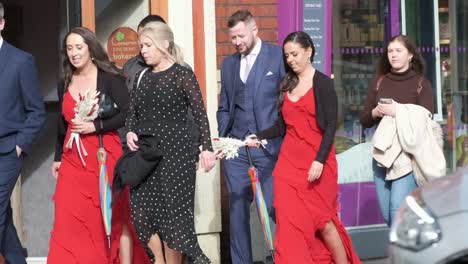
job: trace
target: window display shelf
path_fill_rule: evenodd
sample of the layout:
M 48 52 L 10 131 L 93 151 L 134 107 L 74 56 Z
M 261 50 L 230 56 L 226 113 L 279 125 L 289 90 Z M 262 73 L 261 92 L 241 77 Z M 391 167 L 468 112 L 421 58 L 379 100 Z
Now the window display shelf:
M 448 13 L 449 12 L 449 8 L 447 7 L 441 7 L 438 9 L 439 13 Z
M 450 38 L 445 38 L 447 39 L 440 39 L 440 45 L 449 45 L 450 43 Z
M 341 42 L 341 47 L 355 47 L 357 48 L 364 47 L 366 46 L 366 42 Z
M 365 139 L 361 134 L 362 129 L 359 122 L 359 113 L 363 110 L 364 102 L 367 92 L 369 82 L 374 77 L 377 63 L 382 55 L 380 50 L 384 44 L 384 23 L 383 4 L 374 4 L 378 1 L 370 1 L 364 0 L 352 2 L 356 4 L 352 7 L 348 5 L 341 5 L 337 15 L 334 19 L 334 23 L 338 25 L 337 31 L 339 40 L 334 46 L 334 50 L 339 52 L 334 54 L 334 59 L 341 62 L 335 64 L 334 72 L 338 73 L 336 76 L 338 80 L 337 90 L 342 111 L 339 116 L 339 122 L 342 124 L 340 128 L 341 132 L 347 135 L 354 135 L 353 142 L 358 143 Z

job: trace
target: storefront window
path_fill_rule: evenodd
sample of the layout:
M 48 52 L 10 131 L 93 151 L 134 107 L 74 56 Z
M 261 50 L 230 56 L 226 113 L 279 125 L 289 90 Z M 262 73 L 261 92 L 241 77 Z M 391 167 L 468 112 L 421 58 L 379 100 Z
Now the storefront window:
M 333 30 L 332 71 L 339 102 L 338 126 L 335 140 L 339 170 L 341 217 L 346 226 L 350 227 L 383 223 L 377 203 L 372 174 L 371 138 L 375 129 L 363 129 L 359 122 L 359 114 L 363 106 L 369 82 L 375 75 L 378 61 L 382 55 L 386 39 L 389 35 L 384 32 L 389 25 L 388 5 L 398 1 L 333 1 L 332 16 Z M 462 166 L 468 165 L 468 139 L 467 135 L 468 109 L 468 90 L 467 86 L 468 74 L 468 33 L 463 29 L 467 27 L 468 2 L 461 0 L 453 1 L 443 0 L 435 1 L 417 0 L 413 1 L 401 1 L 401 32 L 414 41 L 426 62 L 426 77 L 433 85 L 435 109 L 434 119 L 441 124 L 444 131 L 444 150 L 447 162 L 448 173 Z
M 447 168 L 451 171 L 468 165 L 468 139 L 467 135 L 468 111 L 467 107 L 468 95 L 467 83 L 468 73 L 467 63 L 468 63 L 467 49 L 468 35 L 464 29 L 467 25 L 466 18 L 468 11 L 468 3 L 465 1 L 440 1 L 438 11 L 439 15 L 440 49 L 440 56 L 441 88 L 443 116 L 442 124 L 446 133 L 444 145 L 444 149 L 447 160 Z
M 466 18 L 468 11 L 468 3 L 462 0 L 448 1 L 449 0 L 431 1 L 417 0 L 419 1 L 406 1 L 405 6 L 406 11 L 404 15 L 407 21 L 403 28 L 406 33 L 414 38 L 419 49 L 425 58 L 427 70 L 426 75 L 433 85 L 437 105 L 435 119 L 442 125 L 444 132 L 444 151 L 447 162 L 447 171 L 451 172 L 460 167 L 468 165 L 468 156 L 467 119 L 467 98 L 468 92 L 467 87 L 468 69 L 467 65 L 468 59 L 467 53 L 468 35 L 464 29 L 467 25 Z M 425 17 L 421 14 L 433 14 Z
M 468 23 L 466 19 L 468 16 L 468 1 L 459 0 L 457 1 L 447 1 L 449 5 L 448 7 L 449 13 L 448 13 L 450 24 L 450 50 L 452 55 L 449 61 L 451 62 L 448 66 L 447 77 L 450 81 L 449 91 L 451 91 L 452 97 L 452 101 L 447 103 L 448 112 L 445 118 L 448 120 L 453 119 L 453 127 L 447 126 L 449 130 L 453 130 L 453 142 L 450 147 L 454 150 L 453 157 L 455 158 L 452 162 L 452 168 L 464 167 L 468 165 L 468 140 L 467 136 L 468 126 L 468 33 L 466 30 Z
M 105 48 L 106 48 L 110 58 L 118 67 L 122 67 L 125 62 L 136 55 L 139 51 L 137 40 L 137 26 L 142 19 L 149 14 L 149 0 L 135 1 L 115 1 L 109 0 L 107 1 L 95 1 L 96 33 L 99 40 Z
M 380 224 L 384 222 L 379 210 L 373 180 L 371 148 L 370 142 L 374 129 L 362 129 L 359 120 L 359 113 L 363 108 L 369 82 L 374 76 L 377 63 L 383 52 L 385 15 L 384 16 L 385 1 L 333 1 L 333 48 L 332 52 L 333 60 L 332 71 L 339 103 L 338 123 L 335 141 L 339 170 L 341 217 L 346 227 Z

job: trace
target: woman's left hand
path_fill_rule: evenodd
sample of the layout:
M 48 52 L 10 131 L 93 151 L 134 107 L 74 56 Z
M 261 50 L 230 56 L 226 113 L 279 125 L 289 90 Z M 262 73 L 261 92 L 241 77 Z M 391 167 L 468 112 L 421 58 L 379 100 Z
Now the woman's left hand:
M 204 168 L 205 172 L 208 172 L 215 166 L 216 158 L 215 154 L 213 152 L 204 150 L 206 151 L 202 151 L 200 155 L 200 166 Z
M 379 103 L 378 106 L 379 111 L 385 115 L 393 117 L 395 117 L 396 112 L 396 108 L 397 102 L 393 101 L 391 102 L 393 103 L 387 104 Z
M 317 161 L 313 161 L 313 162 L 310 169 L 308 173 L 308 181 L 311 182 L 319 179 L 322 173 L 323 169 L 323 164 Z
M 95 132 L 96 130 L 93 122 L 87 122 L 77 121 L 73 123 L 72 129 L 71 131 L 76 133 L 83 134 L 87 134 Z

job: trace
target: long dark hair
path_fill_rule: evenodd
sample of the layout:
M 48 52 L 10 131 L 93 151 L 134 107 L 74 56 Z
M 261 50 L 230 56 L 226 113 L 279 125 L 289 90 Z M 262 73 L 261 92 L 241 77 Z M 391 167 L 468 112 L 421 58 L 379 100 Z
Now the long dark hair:
M 302 48 L 306 49 L 311 48 L 312 50 L 310 61 L 312 64 L 315 53 L 315 49 L 314 44 L 310 36 L 306 33 L 302 31 L 297 31 L 289 34 L 285 39 L 283 43 L 283 61 L 285 68 L 286 74 L 280 82 L 279 86 L 278 105 L 278 110 L 281 109 L 284 98 L 284 93 L 290 92 L 295 89 L 299 82 L 299 78 L 295 72 L 291 68 L 287 63 L 287 60 L 284 54 L 284 46 L 290 42 L 299 44 Z
M 424 60 L 414 44 L 407 36 L 403 35 L 398 35 L 391 38 L 388 42 L 384 49 L 384 52 L 380 60 L 379 64 L 378 73 L 382 75 L 390 72 L 392 68 L 388 58 L 388 46 L 393 42 L 397 41 L 401 43 L 413 56 L 410 63 L 409 68 L 413 70 L 419 74 L 423 75 L 425 71 L 425 65 Z
M 65 90 L 67 89 L 71 82 L 73 73 L 76 69 L 70 62 L 67 53 L 67 47 L 66 43 L 68 36 L 74 33 L 81 36 L 84 40 L 87 45 L 93 62 L 99 70 L 124 78 L 124 76 L 121 71 L 121 70 L 116 67 L 113 62 L 110 61 L 107 54 L 105 50 L 98 40 L 95 34 L 90 30 L 86 28 L 82 27 L 75 27 L 68 32 L 63 40 L 62 48 L 61 52 L 62 58 L 63 71 L 63 75 Z

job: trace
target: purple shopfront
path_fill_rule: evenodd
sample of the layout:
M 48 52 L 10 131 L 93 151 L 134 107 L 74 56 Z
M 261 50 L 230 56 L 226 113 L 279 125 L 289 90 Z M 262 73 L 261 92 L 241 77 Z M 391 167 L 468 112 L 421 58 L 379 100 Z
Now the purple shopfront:
M 314 63 L 315 67 L 333 78 L 338 98 L 338 119 L 335 144 L 339 167 L 340 201 L 340 216 L 353 240 L 354 246 L 361 258 L 372 258 L 385 256 L 388 243 L 388 230 L 380 213 L 376 196 L 372 170 L 371 141 L 375 129 L 363 129 L 359 122 L 359 112 L 362 110 L 369 82 L 375 74 L 378 61 L 383 54 L 385 41 L 395 35 L 404 34 L 415 42 L 426 63 L 425 77 L 431 82 L 435 99 L 435 107 L 434 120 L 440 124 L 445 132 L 444 139 L 444 148 L 448 172 L 455 171 L 459 166 L 468 166 L 468 159 L 463 159 L 464 150 L 461 146 L 467 136 L 468 112 L 468 33 L 465 29 L 468 25 L 465 18 L 468 13 L 468 1 L 462 0 L 378 0 L 278 0 L 278 29 L 280 44 L 289 32 L 303 30 L 310 34 L 316 46 L 317 55 Z

